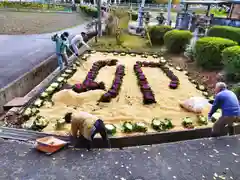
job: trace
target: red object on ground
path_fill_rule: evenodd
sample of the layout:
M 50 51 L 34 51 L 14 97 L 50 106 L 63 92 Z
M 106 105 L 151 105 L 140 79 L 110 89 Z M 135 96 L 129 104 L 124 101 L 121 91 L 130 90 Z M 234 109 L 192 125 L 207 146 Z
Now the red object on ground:
M 59 150 L 65 146 L 66 144 L 67 146 L 67 142 L 61 140 L 52 136 L 47 136 L 49 137 L 40 138 L 36 140 L 37 144 L 36 149 L 37 149 L 43 152 L 48 153 L 53 153 Z

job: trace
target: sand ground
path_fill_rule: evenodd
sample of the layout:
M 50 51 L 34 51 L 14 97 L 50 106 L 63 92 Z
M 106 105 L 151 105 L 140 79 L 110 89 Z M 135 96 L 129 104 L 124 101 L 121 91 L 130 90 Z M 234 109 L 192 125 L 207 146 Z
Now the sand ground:
M 189 82 L 187 76 L 182 72 L 174 70 L 174 73 L 179 77 L 181 85 L 177 90 L 172 90 L 168 88 L 169 78 L 158 68 L 142 68 L 154 93 L 157 103 L 152 105 L 142 105 L 142 95 L 136 81 L 136 77 L 133 71 L 133 66 L 136 61 L 157 61 L 160 59 L 155 59 L 151 57 L 147 58 L 124 56 L 125 57 L 120 56 L 116 57 L 111 54 L 106 56 L 101 53 L 96 53 L 91 55 L 91 56 L 84 64 L 85 69 L 79 67 L 77 71 L 68 81 L 69 84 L 81 83 L 94 62 L 100 60 L 115 58 L 119 59 L 119 64 L 125 65 L 125 71 L 126 75 L 124 77 L 122 87 L 119 95 L 109 103 L 101 103 L 97 106 L 97 101 L 105 91 L 101 90 L 96 90 L 78 94 L 70 90 L 62 90 L 53 95 L 52 99 L 56 105 L 50 108 L 44 106 L 40 108 L 40 114 L 50 120 L 50 124 L 42 131 L 47 132 L 53 132 L 59 134 L 69 132 L 70 128 L 70 125 L 65 125 L 63 129 L 56 131 L 54 127 L 57 119 L 63 118 L 66 112 L 83 111 L 96 115 L 107 123 L 111 123 L 117 126 L 117 136 L 122 136 L 121 129 L 122 123 L 126 121 L 137 122 L 145 122 L 149 127 L 147 132 L 155 132 L 150 127 L 152 119 L 156 117 L 159 118 L 171 118 L 174 125 L 175 126 L 173 130 L 182 130 L 182 118 L 187 117 L 187 116 L 196 119 L 196 114 L 188 112 L 179 107 L 179 102 L 193 96 L 201 96 L 201 92 L 195 88 L 193 84 Z M 103 81 L 106 85 L 107 89 L 111 86 L 116 68 L 115 66 L 110 67 L 108 66 L 101 69 L 96 79 L 98 82 Z M 204 114 L 207 115 L 209 108 L 205 109 Z

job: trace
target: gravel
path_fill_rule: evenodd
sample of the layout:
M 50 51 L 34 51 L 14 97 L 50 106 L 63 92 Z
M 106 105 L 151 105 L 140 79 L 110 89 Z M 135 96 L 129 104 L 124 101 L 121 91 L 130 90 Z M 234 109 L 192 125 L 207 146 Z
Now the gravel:
M 15 12 L 1 11 L 0 16 L 0 34 L 8 34 L 12 35 L 19 34 L 35 34 L 53 32 L 74 26 L 79 25 L 84 22 L 88 18 L 83 15 L 79 13 L 49 13 L 27 12 Z

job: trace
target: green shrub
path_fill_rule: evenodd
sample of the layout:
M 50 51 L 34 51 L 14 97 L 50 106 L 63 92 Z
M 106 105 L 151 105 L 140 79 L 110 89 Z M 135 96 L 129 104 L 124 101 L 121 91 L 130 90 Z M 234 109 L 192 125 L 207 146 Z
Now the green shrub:
M 179 53 L 184 52 L 185 49 L 187 44 L 189 44 L 190 41 L 192 37 L 192 33 L 190 31 L 182 30 L 173 30 L 166 32 L 166 34 L 164 36 L 164 44 L 169 52 L 175 53 Z
M 224 66 L 224 68 L 228 76 L 230 76 L 232 80 L 240 80 L 240 46 L 232 46 L 234 47 L 229 47 L 223 50 L 222 54 L 222 58 Z
M 9 8 L 26 9 L 32 9 L 45 10 L 49 9 L 54 10 L 59 10 L 57 11 L 64 10 L 66 8 L 70 9 L 70 7 L 58 5 L 50 4 L 46 4 L 35 2 L 13 2 L 3 1 L 1 2 L 0 3 L 0 7 L 5 8 Z
M 238 42 L 239 45 L 240 43 L 240 28 L 228 26 L 214 26 L 210 28 L 207 34 L 208 36 L 215 37 L 220 37 L 232 40 Z
M 150 38 L 153 45 L 163 45 L 164 43 L 163 36 L 164 38 L 165 33 L 171 30 L 172 30 L 171 26 L 167 26 L 161 25 L 163 26 L 154 26 L 150 27 L 148 31 L 149 33 Z
M 13 2 L 4 1 L 0 2 L 1 5 L 0 6 L 6 8 L 20 8 L 35 9 L 43 9 L 44 5 L 45 4 L 34 2 Z
M 204 38 L 200 38 L 196 43 L 195 48 L 195 59 L 197 62 L 197 64 L 205 68 L 210 69 L 214 69 L 222 67 L 222 52 L 225 48 L 238 45 L 236 44 L 238 43 L 231 40 L 218 37 L 202 37 Z
M 137 21 L 138 17 L 138 13 L 134 12 L 132 12 L 131 16 L 133 21 Z
M 240 83 L 239 83 L 234 86 L 233 87 L 231 90 L 237 95 L 239 102 L 240 100 Z
M 80 6 L 81 11 L 85 13 L 86 15 L 96 18 L 98 17 L 98 12 L 97 8 L 86 6 Z

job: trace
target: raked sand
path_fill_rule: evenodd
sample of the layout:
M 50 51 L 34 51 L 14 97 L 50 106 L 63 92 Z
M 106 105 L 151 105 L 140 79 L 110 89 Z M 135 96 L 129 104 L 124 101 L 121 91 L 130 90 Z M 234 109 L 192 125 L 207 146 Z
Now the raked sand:
M 65 125 L 63 129 L 56 131 L 54 127 L 56 120 L 62 118 L 66 112 L 85 111 L 93 114 L 103 119 L 105 123 L 111 123 L 117 126 L 117 132 L 116 136 L 121 136 L 125 135 L 121 131 L 121 125 L 124 121 L 139 122 L 144 122 L 149 125 L 148 132 L 155 132 L 151 128 L 151 122 L 154 117 L 165 118 L 171 118 L 174 125 L 175 126 L 173 130 L 182 130 L 183 128 L 181 124 L 183 118 L 188 116 L 196 119 L 196 114 L 184 111 L 179 105 L 179 101 L 184 100 L 193 96 L 202 96 L 202 93 L 196 89 L 194 85 L 188 81 L 188 77 L 181 72 L 173 70 L 180 80 L 180 85 L 178 89 L 174 90 L 169 89 L 168 85 L 170 80 L 159 68 L 143 68 L 143 71 L 155 95 L 157 103 L 152 105 L 143 105 L 142 101 L 143 99 L 133 70 L 133 66 L 136 61 L 157 61 L 160 59 L 155 59 L 151 57 L 145 58 L 141 58 L 140 56 L 132 57 L 128 55 L 126 56 L 114 56 L 110 54 L 106 56 L 101 53 L 95 53 L 85 62 L 83 64 L 85 68 L 79 67 L 76 73 L 68 81 L 69 84 L 81 83 L 85 78 L 94 61 L 109 59 L 118 59 L 120 64 L 125 65 L 125 74 L 119 95 L 109 103 L 101 103 L 97 106 L 97 101 L 105 92 L 102 90 L 96 90 L 78 94 L 70 90 L 63 90 L 54 94 L 52 99 L 55 104 L 52 108 L 42 107 L 40 109 L 40 115 L 50 120 L 49 125 L 42 131 L 60 134 L 64 134 L 70 131 L 70 125 Z M 110 67 L 108 66 L 101 69 L 96 79 L 96 82 L 103 81 L 108 89 L 111 86 L 116 68 L 115 66 Z M 210 107 L 206 107 L 203 114 L 206 115 Z

